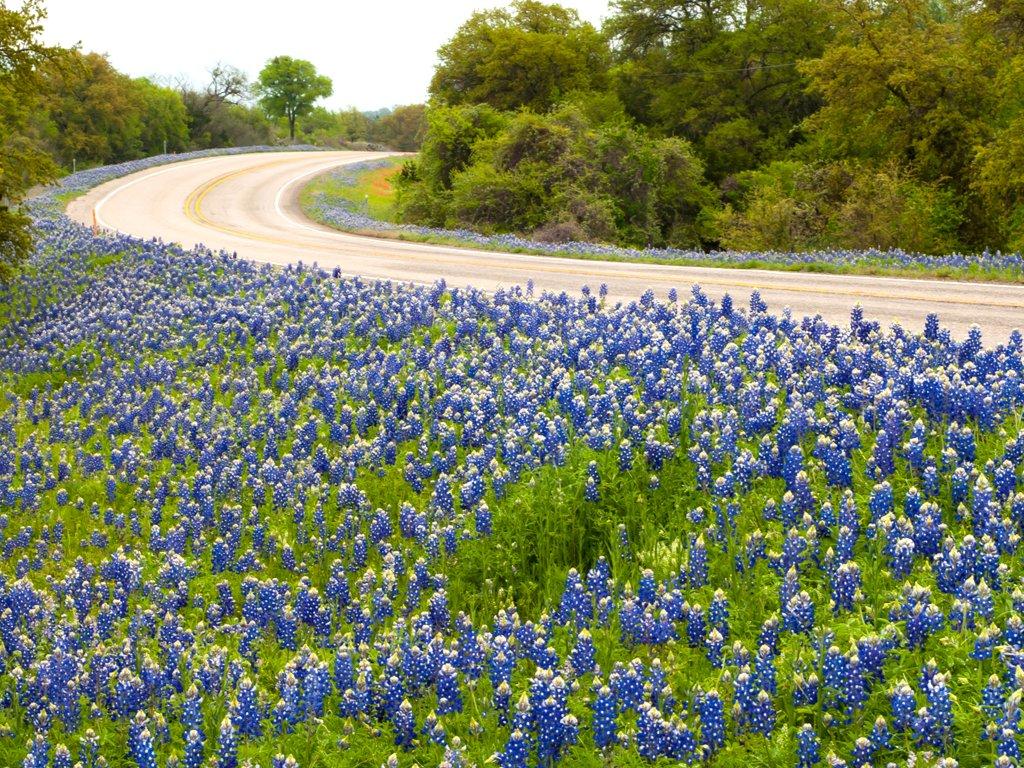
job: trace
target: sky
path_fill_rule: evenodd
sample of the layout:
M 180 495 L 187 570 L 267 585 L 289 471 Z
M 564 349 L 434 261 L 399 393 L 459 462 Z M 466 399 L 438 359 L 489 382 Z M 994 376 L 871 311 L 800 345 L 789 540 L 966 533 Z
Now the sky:
M 43 38 L 50 44 L 69 46 L 80 42 L 83 50 L 105 53 L 116 68 L 132 76 L 147 76 L 170 82 L 183 77 L 197 84 L 205 84 L 210 69 L 219 62 L 236 66 L 254 78 L 268 59 L 278 54 L 307 59 L 334 81 L 334 95 L 321 103 L 333 109 L 352 106 L 366 110 L 424 101 L 436 59 L 436 51 L 474 11 L 502 6 L 501 0 L 308 0 L 300 2 L 216 0 L 44 0 L 48 15 Z M 598 25 L 609 13 L 607 0 L 564 0 L 563 5 L 576 8 L 584 19 Z

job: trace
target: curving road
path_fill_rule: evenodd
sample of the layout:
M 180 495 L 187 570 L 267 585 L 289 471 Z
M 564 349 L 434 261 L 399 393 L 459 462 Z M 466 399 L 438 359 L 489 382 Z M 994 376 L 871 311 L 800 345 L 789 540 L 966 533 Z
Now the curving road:
M 534 281 L 537 289 L 576 292 L 584 285 L 607 284 L 611 299 L 632 300 L 650 288 L 663 297 L 673 286 L 684 296 L 695 282 L 716 298 L 727 292 L 741 302 L 756 288 L 774 312 L 788 306 L 796 316 L 819 314 L 831 322 L 846 323 L 852 306 L 860 302 L 867 317 L 919 330 L 927 313 L 938 312 L 943 323 L 961 338 L 974 322 L 983 328 L 987 344 L 1006 340 L 1012 329 L 1024 326 L 1024 285 L 1012 285 L 623 263 L 489 252 L 373 238 L 342 233 L 304 218 L 297 199 L 304 181 L 333 167 L 386 156 L 386 152 L 284 152 L 207 158 L 163 166 L 106 183 L 70 203 L 68 213 L 81 222 L 138 236 L 233 251 L 243 258 L 282 265 L 301 261 L 363 277 L 429 283 L 442 276 L 452 287 L 469 285 L 488 290 Z

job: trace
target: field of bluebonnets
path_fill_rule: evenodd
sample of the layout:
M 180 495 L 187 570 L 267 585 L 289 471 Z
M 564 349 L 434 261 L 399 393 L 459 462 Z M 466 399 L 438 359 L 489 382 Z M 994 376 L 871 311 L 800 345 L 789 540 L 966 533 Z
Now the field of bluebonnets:
M 844 327 L 772 312 L 757 296 L 716 303 L 700 292 L 613 306 L 598 287 L 575 296 L 405 286 L 337 277 L 310 267 L 276 270 L 219 254 L 91 233 L 60 215 L 52 195 L 36 203 L 39 250 L 20 281 L 0 294 L 0 667 L 0 761 L 25 768 L 313 766 L 637 766 L 657 763 L 764 766 L 1012 766 L 1019 762 L 1024 675 L 1024 587 L 1021 567 L 1024 340 L 986 347 L 979 332 L 955 342 L 934 317 L 922 329 L 880 328 L 855 310 Z M 72 178 L 65 192 L 144 166 L 136 163 Z

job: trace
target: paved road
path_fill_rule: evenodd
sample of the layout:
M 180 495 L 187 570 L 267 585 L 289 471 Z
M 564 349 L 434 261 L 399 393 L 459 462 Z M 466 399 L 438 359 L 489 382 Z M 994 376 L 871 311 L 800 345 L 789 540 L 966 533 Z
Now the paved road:
M 663 297 L 673 286 L 684 296 L 696 282 L 715 298 L 727 292 L 744 304 L 751 291 L 758 288 L 773 312 L 789 306 L 796 316 L 820 314 L 829 321 L 846 323 L 852 306 L 860 302 L 867 317 L 919 330 L 927 313 L 938 312 L 942 320 L 960 338 L 974 322 L 983 328 L 987 345 L 1005 340 L 1012 329 L 1024 326 L 1024 286 L 658 265 L 506 254 L 370 238 L 342 233 L 307 220 L 298 207 L 298 194 L 306 180 L 335 166 L 385 156 L 372 152 L 284 153 L 208 157 L 145 171 L 104 184 L 69 205 L 69 213 L 78 220 L 134 235 L 234 251 L 246 259 L 279 264 L 315 262 L 326 268 L 339 267 L 344 274 L 429 283 L 442 276 L 451 286 L 471 285 L 487 290 L 534 281 L 536 289 L 576 292 L 585 284 L 594 289 L 606 282 L 611 299 L 632 300 L 650 288 Z

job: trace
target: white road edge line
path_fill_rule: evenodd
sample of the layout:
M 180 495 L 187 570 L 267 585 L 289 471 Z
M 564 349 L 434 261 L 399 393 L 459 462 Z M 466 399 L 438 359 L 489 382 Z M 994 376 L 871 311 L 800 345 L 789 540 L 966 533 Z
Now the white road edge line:
M 347 159 L 341 162 L 334 162 L 308 170 L 290 179 L 278 189 L 274 201 L 275 212 L 290 225 L 319 234 L 332 234 L 331 232 L 311 225 L 291 217 L 284 211 L 282 203 L 286 191 L 299 181 L 315 174 L 357 163 L 386 158 L 387 154 L 379 157 L 352 159 Z
M 384 154 L 380 157 L 348 159 L 308 170 L 291 178 L 280 187 L 275 195 L 274 206 L 276 214 L 292 227 L 351 243 L 379 239 L 386 240 L 389 247 L 415 251 L 425 247 L 435 252 L 451 255 L 470 255 L 492 259 L 513 259 L 525 262 L 547 263 L 554 259 L 570 262 L 584 262 L 627 272 L 634 267 L 650 268 L 654 271 L 674 272 L 678 270 L 721 270 L 738 273 L 734 276 L 738 282 L 743 275 L 765 278 L 770 282 L 758 287 L 766 290 L 786 290 L 785 285 L 771 283 L 771 279 L 783 279 L 782 275 L 803 274 L 814 277 L 825 277 L 841 281 L 854 282 L 864 279 L 909 287 L 920 287 L 921 279 L 874 275 L 802 272 L 798 273 L 782 270 L 721 267 L 679 264 L 663 264 L 623 260 L 575 259 L 555 255 L 551 256 L 436 245 L 432 243 L 421 243 L 349 233 L 324 225 L 317 227 L 288 214 L 281 205 L 286 191 L 298 182 L 315 174 L 346 166 L 396 156 Z M 949 286 L 977 287 L 978 282 L 947 280 L 925 280 L 923 282 L 940 282 Z M 991 283 L 995 287 L 1016 288 L 1013 283 Z M 584 266 L 577 273 L 582 277 L 588 277 Z M 693 284 L 700 284 L 700 278 L 695 276 Z
M 289 215 L 284 211 L 282 203 L 286 191 L 299 181 L 312 175 L 338 167 L 390 156 L 385 152 L 375 157 L 363 157 L 334 161 L 303 172 L 290 179 L 277 190 L 274 203 L 276 213 L 291 226 L 324 236 L 331 236 L 348 242 L 374 240 L 371 236 L 358 235 L 312 226 Z M 99 225 L 114 231 L 120 231 L 103 218 L 101 212 L 106 203 L 122 191 L 155 177 L 190 165 L 213 161 L 226 157 L 245 158 L 256 156 L 249 154 L 196 159 L 191 161 L 177 162 L 120 184 L 105 195 L 93 208 Z M 416 250 L 425 246 L 436 252 L 451 254 L 471 254 L 496 258 L 514 258 L 522 262 L 545 262 L 554 259 L 571 262 L 576 260 L 557 257 L 499 252 L 441 246 L 388 239 L 389 246 L 410 250 Z M 781 275 L 794 274 L 775 270 L 718 268 L 731 273 L 736 272 L 776 279 Z M 909 286 L 920 285 L 920 281 L 915 279 L 872 276 L 871 280 L 881 284 L 888 283 Z M 681 268 L 685 271 L 691 268 L 684 265 L 676 265 L 644 263 L 640 266 L 657 271 L 671 272 Z M 594 260 L 588 263 L 627 270 L 639 264 L 630 262 Z M 949 286 L 977 287 L 977 283 L 966 281 L 940 281 Z M 828 276 L 843 281 L 854 281 L 864 276 L 835 274 Z M 785 290 L 784 286 L 768 284 L 761 286 L 766 290 Z M 994 283 L 993 287 L 1017 287 L 1012 284 Z M 700 277 L 695 276 L 694 282 L 700 284 Z M 580 276 L 586 278 L 586 273 L 582 270 Z M 693 267 L 697 269 L 709 269 L 702 267 Z
M 118 194 L 123 191 L 135 185 L 148 180 L 152 178 L 184 167 L 186 163 L 171 162 L 169 167 L 161 168 L 151 173 L 147 173 L 132 180 L 126 182 L 115 187 L 93 206 L 93 210 L 96 215 L 97 222 L 101 227 L 115 231 L 121 231 L 111 225 L 103 219 L 101 211 L 105 204 Z

